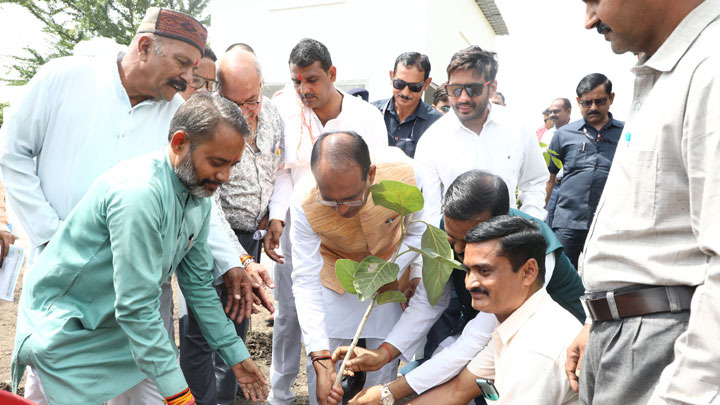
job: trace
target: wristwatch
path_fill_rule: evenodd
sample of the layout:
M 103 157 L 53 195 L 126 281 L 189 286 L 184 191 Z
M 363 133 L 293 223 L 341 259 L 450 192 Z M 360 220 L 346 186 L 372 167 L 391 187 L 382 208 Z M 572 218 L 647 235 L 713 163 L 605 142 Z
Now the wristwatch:
M 388 384 L 383 384 L 380 389 L 381 391 L 380 405 L 394 405 L 395 401 L 395 400 L 389 388 Z

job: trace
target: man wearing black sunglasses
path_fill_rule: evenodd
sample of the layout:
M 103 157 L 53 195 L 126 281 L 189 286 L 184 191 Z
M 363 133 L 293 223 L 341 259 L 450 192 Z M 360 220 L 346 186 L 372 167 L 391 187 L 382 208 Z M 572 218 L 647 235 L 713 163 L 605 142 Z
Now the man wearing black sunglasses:
M 594 73 L 586 76 L 581 80 L 576 89 L 577 99 L 583 119 L 568 124 L 557 130 L 548 148 L 558 153 L 558 158 L 563 164 L 564 173 L 551 225 L 572 263 L 577 267 L 579 255 L 583 248 L 590 224 L 598 205 L 615 153 L 624 123 L 613 118 L 609 110 L 614 98 L 611 81 L 604 74 Z M 560 169 L 551 161 L 548 166 L 551 174 L 546 187 L 547 193 L 551 192 L 555 183 L 556 176 Z
M 454 54 L 447 68 L 448 82 L 445 86 L 452 106 L 452 111 L 446 114 L 428 129 L 418 144 L 415 157 L 416 167 L 423 182 L 423 195 L 428 216 L 434 224 L 439 224 L 441 217 L 441 208 L 444 191 L 461 174 L 474 169 L 487 170 L 501 177 L 508 184 L 509 200 L 513 207 L 517 207 L 515 193 L 517 188 L 522 211 L 541 219 L 545 219 L 545 184 L 548 178 L 548 172 L 534 130 L 524 125 L 504 107 L 488 102 L 498 86 L 495 78 L 498 71 L 498 64 L 495 53 L 486 51 L 477 46 L 471 46 Z
M 393 69 L 389 74 L 394 96 L 388 99 L 378 100 L 372 103 L 381 111 L 387 128 L 389 145 L 399 147 L 410 157 L 414 157 L 416 144 L 426 129 L 442 116 L 442 114 L 421 100 L 423 93 L 432 81 L 430 74 L 431 65 L 428 56 L 417 52 L 405 52 L 397 57 Z

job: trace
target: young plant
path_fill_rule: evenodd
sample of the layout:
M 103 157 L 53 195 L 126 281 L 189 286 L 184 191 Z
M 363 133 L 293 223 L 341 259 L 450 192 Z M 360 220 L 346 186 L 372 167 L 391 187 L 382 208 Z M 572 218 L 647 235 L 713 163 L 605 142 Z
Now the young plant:
M 372 310 L 376 306 L 391 302 L 403 302 L 407 300 L 404 294 L 398 291 L 377 292 L 380 287 L 396 280 L 400 270 L 395 261 L 402 255 L 413 251 L 422 254 L 423 260 L 422 279 L 431 305 L 436 305 L 442 293 L 443 289 L 454 268 L 462 269 L 462 264 L 455 260 L 452 249 L 449 244 L 444 231 L 423 221 L 412 218 L 412 214 L 421 210 L 424 204 L 423 196 L 418 188 L 401 182 L 386 180 L 370 187 L 374 204 L 390 209 L 400 214 L 401 238 L 398 245 L 389 261 L 371 255 L 358 262 L 347 259 L 337 260 L 335 267 L 337 278 L 341 285 L 347 292 L 357 295 L 360 301 L 371 300 L 338 372 L 335 385 L 340 385 L 346 362 L 352 354 Z M 427 227 L 422 236 L 420 248 L 411 246 L 403 252 L 399 252 L 409 225 L 416 222 L 423 222 Z

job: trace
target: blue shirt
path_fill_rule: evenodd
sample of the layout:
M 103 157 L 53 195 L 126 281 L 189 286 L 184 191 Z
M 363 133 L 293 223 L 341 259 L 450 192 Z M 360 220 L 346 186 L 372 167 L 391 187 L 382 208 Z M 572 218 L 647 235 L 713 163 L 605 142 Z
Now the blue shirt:
M 558 159 L 562 161 L 564 175 L 560 186 L 558 199 L 553 220 L 553 228 L 565 228 L 579 230 L 585 230 L 589 229 L 607 178 L 624 125 L 621 121 L 615 120 L 610 113 L 610 120 L 598 131 L 584 120 L 574 121 L 558 129 L 549 145 L 549 149 L 558 153 Z M 557 174 L 560 169 L 551 161 L 548 168 L 551 173 Z
M 371 103 L 379 109 L 382 114 L 387 129 L 388 137 L 388 145 L 400 148 L 410 157 L 414 157 L 416 145 L 423 133 L 436 121 L 444 115 L 442 114 L 421 100 L 414 112 L 409 115 L 401 124 L 399 118 L 394 106 L 394 98 L 378 100 Z

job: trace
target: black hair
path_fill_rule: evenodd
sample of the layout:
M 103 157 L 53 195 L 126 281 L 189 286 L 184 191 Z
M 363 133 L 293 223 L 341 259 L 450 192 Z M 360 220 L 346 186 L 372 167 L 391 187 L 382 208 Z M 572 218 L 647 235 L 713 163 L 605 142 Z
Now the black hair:
M 558 98 L 555 100 L 562 100 L 564 109 L 567 110 L 571 109 L 572 107 L 570 100 L 567 98 Z
M 433 105 L 437 105 L 440 101 L 443 101 L 448 102 L 449 100 L 448 94 L 444 86 L 441 86 L 436 89 L 433 95 L 433 102 L 432 100 Z
M 424 72 L 424 81 L 427 80 L 430 74 L 431 66 L 429 59 L 427 55 L 416 52 L 404 52 L 396 58 L 393 71 L 393 76 L 397 72 L 397 68 L 399 63 L 406 67 L 410 67 L 414 66 L 420 71 Z
M 214 62 L 218 61 L 217 60 L 217 56 L 216 55 L 211 48 L 207 45 L 206 45 L 202 56 L 210 59 Z
M 472 170 L 462 174 L 455 179 L 446 191 L 443 212 L 447 217 L 457 220 L 470 220 L 485 212 L 489 212 L 491 217 L 507 215 L 509 211 L 509 195 L 507 185 L 500 177 L 489 172 L 480 170 Z
M 450 63 L 447 68 L 448 79 L 453 71 L 472 69 L 476 71 L 478 75 L 484 74 L 485 80 L 494 80 L 498 71 L 498 63 L 496 53 L 483 50 L 480 46 L 473 45 L 457 52 L 452 57 Z
M 323 44 L 316 40 L 308 38 L 304 38 L 295 45 L 291 51 L 288 63 L 301 67 L 306 67 L 318 61 L 320 61 L 322 69 L 327 73 L 332 64 L 332 62 L 330 54 L 327 48 Z
M 506 102 L 505 97 L 501 92 L 496 91 L 496 94 L 501 97 L 503 104 L 507 103 Z
M 604 75 L 600 73 L 593 73 L 584 77 L 579 83 L 576 89 L 576 93 L 579 98 L 584 94 L 592 90 L 598 86 L 604 84 L 605 91 L 608 96 L 612 93 L 612 82 Z
M 347 163 L 356 163 L 361 167 L 363 174 L 363 179 L 366 179 L 371 165 L 371 161 L 368 146 L 361 136 L 356 131 L 337 131 L 322 133 L 317 139 L 313 147 L 311 155 L 311 169 L 313 173 L 321 160 L 329 160 L 332 166 L 347 165 Z M 325 139 L 336 134 L 341 134 L 348 135 L 340 142 L 336 142 L 331 145 L 324 146 Z
M 544 285 L 545 269 L 546 241 L 536 224 L 522 217 L 503 215 L 478 224 L 468 232 L 465 239 L 467 244 L 478 243 L 499 239 L 500 245 L 500 250 L 497 254 L 506 258 L 510 261 L 513 272 L 517 272 L 530 258 L 535 259 L 538 266 L 538 274 L 536 284 Z

